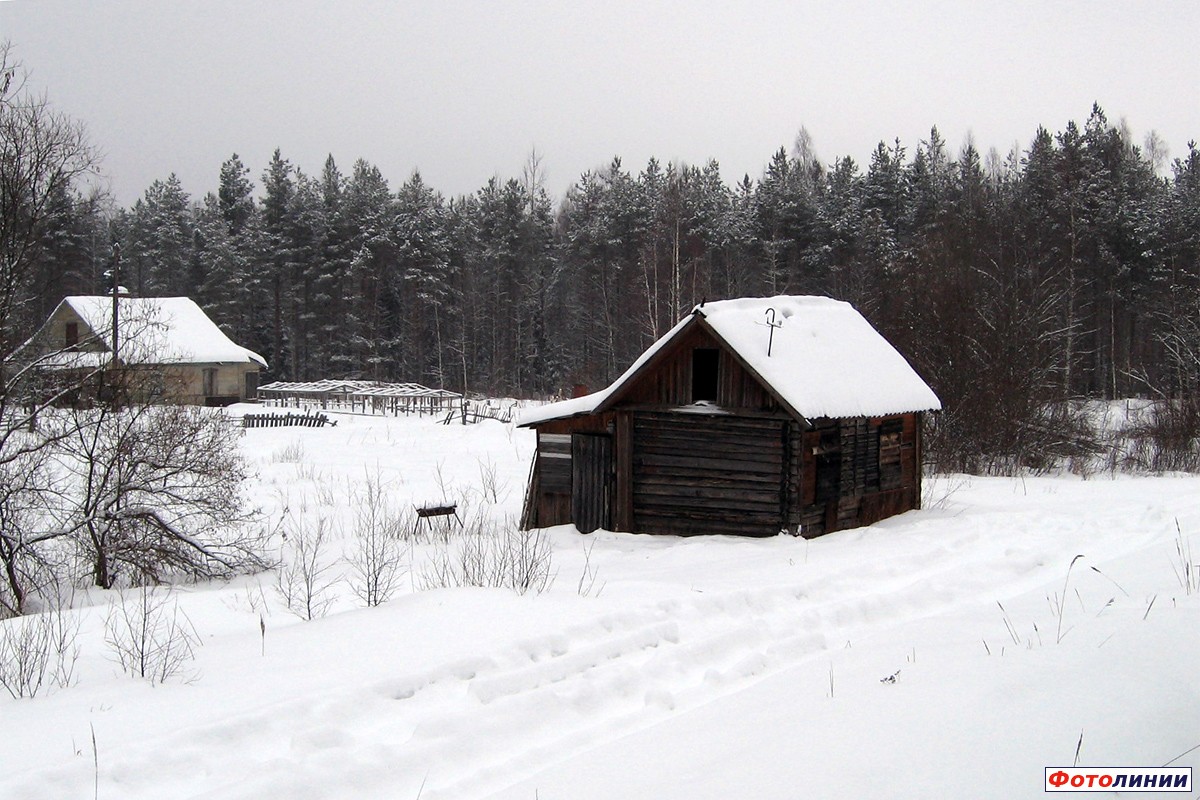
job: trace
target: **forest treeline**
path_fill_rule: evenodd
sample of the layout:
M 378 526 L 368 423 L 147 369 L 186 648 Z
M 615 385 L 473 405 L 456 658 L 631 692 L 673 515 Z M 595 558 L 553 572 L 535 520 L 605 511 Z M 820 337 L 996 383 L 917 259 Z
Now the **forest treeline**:
M 263 354 L 271 364 L 266 379 L 305 380 L 334 377 L 411 381 L 495 395 L 548 395 L 573 385 L 604 386 L 700 300 L 781 293 L 824 294 L 852 302 L 901 350 L 944 400 L 937 437 L 962 443 L 946 467 L 980 468 L 979 458 L 1020 461 L 1032 441 L 1062 427 L 1063 401 L 1134 396 L 1174 397 L 1193 392 L 1200 377 L 1200 154 L 1194 142 L 1169 165 L 1155 137 L 1139 147 L 1095 105 L 1084 124 L 1037 130 L 1027 147 L 985 157 L 969 143 L 953 154 L 935 129 L 913 148 L 881 142 L 863 167 L 847 156 L 826 164 L 816 157 L 806 132 L 770 157 L 761 178 L 727 182 L 714 161 L 698 167 L 651 161 L 633 170 L 618 160 L 582 175 L 558 202 L 548 193 L 536 154 L 516 179 L 494 178 L 472 195 L 447 198 L 415 174 L 393 188 L 376 167 L 360 159 L 345 173 L 330 156 L 319 174 L 308 175 L 277 152 L 259 174 L 231 155 L 205 197 L 189 197 L 174 174 L 153 183 L 131 209 L 107 210 L 98 199 L 65 189 L 41 242 L 26 321 L 35 326 L 65 294 L 100 292 L 119 243 L 121 283 L 138 296 L 192 296 L 237 341 Z

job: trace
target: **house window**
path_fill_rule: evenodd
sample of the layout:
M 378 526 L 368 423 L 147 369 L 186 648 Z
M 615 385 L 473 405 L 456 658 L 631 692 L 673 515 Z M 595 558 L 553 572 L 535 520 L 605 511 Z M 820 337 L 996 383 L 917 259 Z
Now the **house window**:
M 65 325 L 65 335 L 64 346 L 68 347 L 72 347 L 78 344 L 79 339 L 78 322 L 67 322 Z
M 714 348 L 695 348 L 692 353 L 692 401 L 718 401 L 718 377 L 719 351 Z
M 250 400 L 257 399 L 258 379 L 258 372 L 247 372 L 245 375 L 245 399 Z
M 217 378 L 217 370 L 214 368 L 207 368 L 203 370 L 203 393 L 206 398 L 215 396 L 217 394 L 216 390 Z

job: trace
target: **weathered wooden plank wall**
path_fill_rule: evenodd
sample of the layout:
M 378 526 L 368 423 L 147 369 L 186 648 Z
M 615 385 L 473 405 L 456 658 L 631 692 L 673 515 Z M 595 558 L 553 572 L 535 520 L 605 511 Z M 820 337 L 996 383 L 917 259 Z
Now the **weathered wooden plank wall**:
M 777 419 L 676 413 L 637 412 L 633 416 L 633 461 L 632 492 L 634 529 L 640 532 L 681 534 L 721 533 L 760 536 L 775 535 L 786 525 L 784 514 L 787 477 L 784 467 L 785 420 Z
M 779 410 L 779 404 L 758 381 L 744 369 L 734 356 L 707 332 L 698 327 L 674 343 L 669 350 L 659 354 L 655 369 L 648 369 L 635 379 L 623 394 L 622 403 L 632 405 L 680 406 L 692 404 L 695 400 L 692 395 L 693 350 L 697 348 L 719 348 L 717 405 L 729 409 L 767 411 Z
M 918 507 L 920 498 L 919 414 L 912 413 L 890 417 L 833 420 L 819 419 L 802 435 L 802 509 L 799 515 L 803 536 L 810 538 L 837 530 L 871 524 L 889 516 Z

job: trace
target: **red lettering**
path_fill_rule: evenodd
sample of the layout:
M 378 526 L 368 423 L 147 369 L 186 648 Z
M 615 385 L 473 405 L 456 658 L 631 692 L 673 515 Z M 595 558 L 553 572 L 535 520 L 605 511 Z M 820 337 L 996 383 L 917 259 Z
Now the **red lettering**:
M 1049 776 L 1048 781 L 1052 786 L 1057 787 L 1062 786 L 1068 782 L 1069 776 L 1064 771 L 1060 771 L 1053 773 Z
M 1103 788 L 1107 788 L 1113 785 L 1113 776 L 1108 774 L 1100 775 L 1099 781 L 1099 785 Z

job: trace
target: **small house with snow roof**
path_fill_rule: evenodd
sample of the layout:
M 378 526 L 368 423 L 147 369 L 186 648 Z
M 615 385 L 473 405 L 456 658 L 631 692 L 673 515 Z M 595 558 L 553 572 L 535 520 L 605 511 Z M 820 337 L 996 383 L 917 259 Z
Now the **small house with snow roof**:
M 811 537 L 868 524 L 921 505 L 921 416 L 941 408 L 940 400 L 895 348 L 850 304 L 823 297 L 780 296 L 702 303 L 646 351 L 610 387 L 596 393 L 531 409 L 518 423 L 537 432 L 537 447 L 521 522 L 526 529 L 572 523 L 581 531 L 610 530 L 676 535 L 713 534 L 769 536 L 785 532 Z
M 138 298 L 120 295 L 117 299 L 116 359 L 114 355 L 113 296 L 69 296 L 63 299 L 40 329 L 17 352 L 14 360 L 29 362 L 44 372 L 99 374 L 114 367 L 128 369 L 147 378 L 138 384 L 145 389 L 152 387 L 156 399 L 200 405 L 224 405 L 255 397 L 260 370 L 267 367 L 264 357 L 231 341 L 194 301 L 186 297 Z

